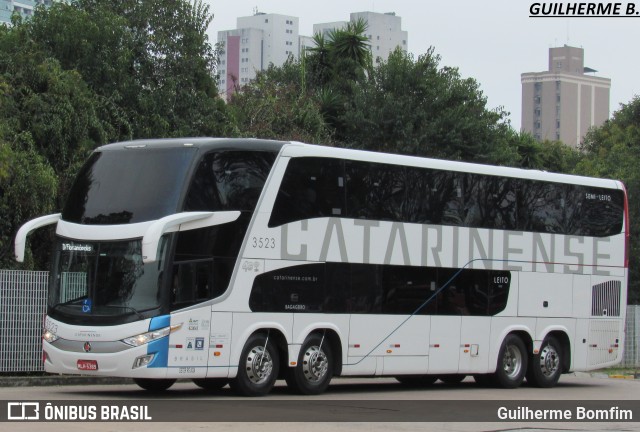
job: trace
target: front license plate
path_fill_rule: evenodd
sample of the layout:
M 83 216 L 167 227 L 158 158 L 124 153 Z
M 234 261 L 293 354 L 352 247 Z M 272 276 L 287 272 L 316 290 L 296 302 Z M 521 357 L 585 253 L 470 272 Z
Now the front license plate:
M 94 371 L 98 370 L 98 364 L 96 360 L 78 360 L 77 363 L 77 368 L 80 370 Z

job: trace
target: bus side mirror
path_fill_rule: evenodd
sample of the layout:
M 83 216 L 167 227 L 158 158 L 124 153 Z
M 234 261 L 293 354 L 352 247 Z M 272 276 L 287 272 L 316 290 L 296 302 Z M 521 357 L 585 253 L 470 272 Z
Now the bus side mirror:
M 184 231 L 218 225 L 232 222 L 238 219 L 241 213 L 240 211 L 223 211 L 221 212 L 183 212 L 167 216 L 157 220 L 150 225 L 147 229 L 142 240 L 142 255 L 143 263 L 151 263 L 157 261 L 157 252 L 160 239 L 165 233 L 179 231 Z
M 28 234 L 32 231 L 44 226 L 57 223 L 62 214 L 58 213 L 40 217 L 29 221 L 23 225 L 21 227 L 17 232 L 14 244 L 14 252 L 16 261 L 21 263 L 24 262 L 24 258 L 26 245 L 26 241 Z

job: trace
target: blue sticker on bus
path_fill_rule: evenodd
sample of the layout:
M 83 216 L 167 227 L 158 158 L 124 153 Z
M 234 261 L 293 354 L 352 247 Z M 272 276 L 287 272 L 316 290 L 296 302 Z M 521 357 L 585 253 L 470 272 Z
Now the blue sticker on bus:
M 82 305 L 82 312 L 85 313 L 91 313 L 92 307 L 92 300 L 90 299 L 84 299 Z

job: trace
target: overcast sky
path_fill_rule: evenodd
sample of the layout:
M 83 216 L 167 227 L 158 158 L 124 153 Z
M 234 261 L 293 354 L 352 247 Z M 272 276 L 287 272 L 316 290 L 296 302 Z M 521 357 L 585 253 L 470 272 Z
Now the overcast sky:
M 475 78 L 488 99 L 488 107 L 492 109 L 501 106 L 510 113 L 509 119 L 516 130 L 521 128 L 521 73 L 548 70 L 548 48 L 565 44 L 585 48 L 585 65 L 598 71 L 595 75 L 611 79 L 610 115 L 623 103 L 627 103 L 636 95 L 640 94 L 640 58 L 637 45 L 640 40 L 640 18 L 529 18 L 530 0 L 455 0 L 449 1 L 413 0 L 326 0 L 311 2 L 300 0 L 207 0 L 210 4 L 214 19 L 209 29 L 210 39 L 215 43 L 218 31 L 236 28 L 236 17 L 253 15 L 254 8 L 266 13 L 275 13 L 300 17 L 300 35 L 312 35 L 313 24 L 322 22 L 348 21 L 350 12 L 372 11 L 377 12 L 395 12 L 402 20 L 402 29 L 408 31 L 408 50 L 416 56 L 425 52 L 431 45 L 442 58 L 441 66 L 458 67 L 462 76 Z

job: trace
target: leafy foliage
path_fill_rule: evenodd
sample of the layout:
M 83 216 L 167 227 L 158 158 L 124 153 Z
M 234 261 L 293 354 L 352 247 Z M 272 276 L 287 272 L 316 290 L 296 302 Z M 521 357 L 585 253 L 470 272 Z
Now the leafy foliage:
M 230 103 L 231 110 L 234 114 L 241 135 L 271 139 L 294 140 L 307 142 L 328 144 L 330 140 L 329 131 L 321 113 L 318 102 L 302 91 L 298 64 L 291 61 L 278 68 L 270 67 L 266 72 L 260 73 L 252 84 L 235 93 Z
M 492 152 L 497 137 L 508 129 L 503 121 L 507 113 L 500 111 L 491 111 L 486 108 L 486 100 L 474 79 L 461 79 L 457 69 L 448 67 L 439 68 L 440 58 L 431 49 L 415 61 L 411 55 L 397 49 L 388 59 L 377 67 L 366 82 L 356 87 L 349 108 L 344 114 L 345 136 L 351 146 L 376 150 L 434 157 L 488 162 L 487 156 Z
M 164 0 L 145 1 L 127 0 L 112 2 L 101 0 L 79 0 L 75 5 L 57 5 L 36 15 L 32 22 L 32 33 L 38 44 L 46 50 L 46 54 L 59 60 L 64 69 L 77 70 L 96 93 L 102 97 L 106 106 L 115 107 L 122 111 L 121 138 L 166 137 L 226 134 L 228 124 L 223 103 L 217 96 L 215 73 L 217 53 L 208 41 L 206 31 L 212 18 L 208 6 L 199 0 L 192 4 L 186 1 Z
M 9 241 L 22 223 L 34 217 L 59 210 L 80 165 L 95 147 L 113 141 L 147 137 L 230 135 L 235 132 L 223 101 L 218 98 L 215 74 L 217 53 L 208 42 L 206 32 L 212 17 L 207 6 L 202 1 L 170 0 L 136 1 L 79 0 L 69 5 L 58 3 L 47 9 L 42 8 L 29 20 L 15 19 L 11 27 L 0 26 L 0 205 L 2 209 L 0 224 L 0 259 L 4 265 L 10 265 Z M 32 265 L 43 269 L 48 247 L 44 240 L 40 249 L 36 251 Z
M 640 160 L 640 97 L 635 96 L 630 103 L 622 105 L 604 125 L 589 132 L 585 138 L 583 145 L 585 156 L 577 165 L 576 172 L 585 175 L 622 180 L 626 187 L 628 194 L 631 238 L 630 245 L 630 252 L 629 303 L 640 304 L 640 298 L 640 245 L 640 230 L 634 222 L 640 220 L 640 170 L 638 170 L 638 160 Z

